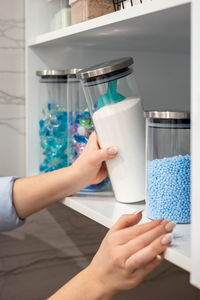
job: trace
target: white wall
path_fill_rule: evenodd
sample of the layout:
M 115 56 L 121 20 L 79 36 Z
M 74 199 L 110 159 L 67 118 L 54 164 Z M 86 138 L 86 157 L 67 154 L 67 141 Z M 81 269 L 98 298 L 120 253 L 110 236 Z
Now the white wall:
M 23 176 L 25 172 L 25 117 L 24 80 L 24 0 L 19 0 L 15 1 L 11 0 L 0 0 L 0 176 L 5 176 L 12 175 Z

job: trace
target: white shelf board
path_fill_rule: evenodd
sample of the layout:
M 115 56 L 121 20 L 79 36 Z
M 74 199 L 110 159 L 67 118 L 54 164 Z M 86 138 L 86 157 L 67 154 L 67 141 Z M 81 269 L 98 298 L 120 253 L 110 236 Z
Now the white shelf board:
M 131 8 L 122 10 L 75 25 L 51 32 L 39 35 L 28 42 L 28 46 L 40 46 L 70 47 L 93 47 L 103 49 L 108 49 L 125 50 L 127 49 L 151 51 L 166 51 L 189 52 L 190 46 L 190 6 L 191 0 L 154 0 L 153 2 L 136 5 Z
M 93 220 L 109 228 L 117 221 L 122 214 L 128 214 L 133 213 L 137 210 L 145 207 L 144 202 L 139 202 L 132 204 L 125 204 L 117 202 L 113 196 L 114 195 L 105 196 L 105 194 L 98 193 L 87 195 L 89 194 L 81 194 L 66 198 L 61 202 L 65 205 L 84 215 Z M 190 250 L 190 225 L 186 224 L 182 225 L 177 225 L 174 231 L 174 235 L 173 242 L 170 248 L 168 248 L 165 255 L 165 259 L 182 268 L 187 271 L 190 271 L 191 267 Z M 143 218 L 141 222 L 142 224 L 150 220 L 146 216 L 145 210 L 144 209 Z

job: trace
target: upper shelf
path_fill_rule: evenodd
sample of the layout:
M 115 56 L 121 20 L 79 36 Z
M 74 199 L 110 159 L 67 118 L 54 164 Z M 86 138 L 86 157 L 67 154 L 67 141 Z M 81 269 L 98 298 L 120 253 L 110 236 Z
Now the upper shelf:
M 129 49 L 143 51 L 189 52 L 190 44 L 190 0 L 155 0 L 152 2 L 139 5 L 97 18 L 78 24 L 58 30 L 40 35 L 29 41 L 28 46 L 45 46 L 67 47 L 71 48 L 76 47 L 93 47 L 103 49 L 108 49 L 125 50 Z
M 123 204 L 116 201 L 112 195 L 106 196 L 102 193 L 94 193 L 89 195 L 81 194 L 66 198 L 63 200 L 63 204 L 94 220 L 95 221 L 109 228 L 117 221 L 122 214 L 128 214 L 133 213 L 137 210 L 145 207 L 144 202 L 140 202 L 133 204 Z M 165 259 L 173 263 L 186 270 L 186 271 L 190 271 L 191 267 L 190 250 L 190 225 L 184 225 L 177 225 L 174 231 L 174 237 L 173 242 L 171 247 L 166 250 Z M 142 223 L 149 221 L 144 210 L 143 216 Z

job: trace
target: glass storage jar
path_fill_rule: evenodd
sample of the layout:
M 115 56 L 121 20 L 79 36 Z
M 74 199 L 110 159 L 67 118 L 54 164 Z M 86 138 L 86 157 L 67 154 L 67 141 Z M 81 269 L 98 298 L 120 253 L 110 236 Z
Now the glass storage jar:
M 68 69 L 65 74 L 67 75 L 67 100 L 68 122 L 68 164 L 70 165 L 77 159 L 84 149 L 88 141 L 89 137 L 91 133 L 94 129 L 93 123 L 88 109 L 86 100 L 80 83 L 80 79 L 76 79 L 76 73 L 81 70 L 75 69 Z M 103 191 L 107 191 L 111 189 L 110 183 L 108 178 L 100 183 L 95 185 L 90 185 L 82 191 L 90 192 Z
M 133 59 L 129 57 L 105 62 L 86 69 L 82 69 L 77 75 L 81 80 L 90 112 L 93 117 L 93 120 L 101 147 L 113 145 L 118 148 L 118 154 L 115 159 L 106 162 L 110 178 L 115 196 L 118 201 L 129 203 L 144 200 L 144 182 L 145 178 L 144 175 L 145 155 L 144 150 L 145 130 L 142 104 L 137 89 L 132 69 Z
M 114 8 L 112 0 L 69 0 L 70 6 L 71 4 L 72 14 L 72 24 L 75 24 L 91 19 L 110 13 L 114 11 Z
M 145 112 L 146 122 L 146 171 L 147 169 L 146 186 L 147 216 L 151 219 L 165 218 L 178 223 L 190 223 L 190 165 L 191 161 L 190 156 L 190 115 L 186 112 L 152 111 L 150 112 Z
M 67 121 L 67 103 L 66 99 L 67 89 L 66 90 L 67 76 L 65 75 L 65 71 L 53 70 L 44 70 L 42 71 L 37 71 L 36 73 L 40 78 L 40 88 L 39 107 L 39 124 L 40 146 L 40 164 L 39 169 L 41 173 L 46 172 L 52 171 L 67 166 Z
M 69 0 L 48 0 L 48 13 L 50 17 L 50 30 L 52 31 L 57 30 L 61 28 L 66 27 L 71 25 L 71 8 L 69 4 Z

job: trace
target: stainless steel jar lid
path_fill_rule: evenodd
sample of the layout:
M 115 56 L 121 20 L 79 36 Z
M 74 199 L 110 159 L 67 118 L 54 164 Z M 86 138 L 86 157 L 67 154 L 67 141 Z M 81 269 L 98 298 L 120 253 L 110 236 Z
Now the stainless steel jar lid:
M 144 117 L 148 118 L 161 119 L 190 119 L 190 113 L 188 112 L 183 112 L 167 111 L 148 111 L 144 112 Z
M 65 75 L 76 75 L 77 73 L 77 72 L 81 71 L 81 69 L 73 68 L 69 69 L 66 69 L 65 71 Z
M 86 68 L 83 69 L 77 73 L 77 78 L 82 79 L 86 79 L 95 77 L 103 75 L 124 69 L 128 67 L 133 64 L 133 58 L 131 57 L 125 57 L 123 58 L 112 60 L 102 63 Z
M 39 70 L 41 71 L 36 71 L 36 75 L 39 76 L 43 77 L 46 76 L 64 76 L 66 75 L 65 70 Z

